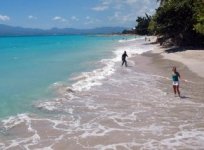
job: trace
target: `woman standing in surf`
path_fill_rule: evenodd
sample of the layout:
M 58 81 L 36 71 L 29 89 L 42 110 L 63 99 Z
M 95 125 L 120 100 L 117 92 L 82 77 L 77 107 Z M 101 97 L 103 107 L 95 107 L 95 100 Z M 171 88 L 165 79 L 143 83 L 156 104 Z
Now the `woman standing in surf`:
M 172 75 L 173 85 L 173 90 L 175 95 L 175 97 L 178 92 L 178 96 L 181 97 L 180 95 L 179 84 L 180 75 L 179 72 L 177 72 L 175 65 L 172 69 L 172 73 L 173 71 Z

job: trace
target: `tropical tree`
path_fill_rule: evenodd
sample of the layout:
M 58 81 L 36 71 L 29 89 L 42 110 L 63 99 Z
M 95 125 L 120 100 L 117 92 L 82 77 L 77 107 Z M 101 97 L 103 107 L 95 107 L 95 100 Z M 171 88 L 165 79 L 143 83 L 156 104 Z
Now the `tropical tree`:
M 193 16 L 196 18 L 196 22 L 194 26 L 194 29 L 199 33 L 204 35 L 204 1 L 202 0 L 197 0 L 197 1 L 194 6 L 195 15 Z
M 151 20 L 151 16 L 150 16 L 146 14 L 145 13 L 145 17 L 139 17 L 136 19 L 137 25 L 135 28 L 136 32 L 136 34 L 142 35 L 146 35 L 149 34 L 148 28 L 149 24 L 149 23 Z
M 179 0 L 181 1 L 175 0 L 166 0 L 161 2 L 164 4 L 157 9 L 156 13 L 153 17 L 152 21 L 150 23 L 148 28 L 153 32 L 153 31 L 157 33 L 158 35 L 162 35 L 165 39 L 167 39 L 171 38 L 174 42 L 175 44 L 180 45 L 186 44 L 191 45 L 201 40 L 199 40 L 201 36 L 200 34 L 203 33 L 204 26 L 203 25 L 204 18 L 203 11 L 204 7 L 200 4 L 202 3 L 203 4 L 202 0 Z

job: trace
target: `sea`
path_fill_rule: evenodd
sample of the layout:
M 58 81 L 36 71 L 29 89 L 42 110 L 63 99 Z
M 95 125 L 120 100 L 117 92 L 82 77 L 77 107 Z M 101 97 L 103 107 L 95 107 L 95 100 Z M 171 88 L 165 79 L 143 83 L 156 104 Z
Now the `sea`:
M 69 87 L 73 83 L 71 79 L 86 72 L 90 72 L 102 65 L 102 59 L 110 59 L 114 57 L 113 52 L 114 51 L 113 47 L 119 40 L 123 38 L 122 36 L 107 36 L 70 35 L 66 36 L 40 36 L 18 37 L 0 37 L 0 70 L 1 74 L 0 81 L 0 117 L 1 119 L 10 115 L 14 115 L 25 112 L 34 111 L 32 105 L 34 102 L 56 96 L 52 89 L 59 84 L 64 84 Z M 88 83 L 77 88 L 89 88 L 91 83 Z M 129 36 L 124 38 L 130 38 Z
M 136 62 L 132 58 L 154 49 L 155 45 L 145 43 L 145 37 L 139 36 L 107 35 L 67 35 L 65 36 L 39 36 L 17 37 L 0 37 L 0 149 L 5 150 L 79 150 L 83 149 L 92 150 L 107 150 L 111 149 L 115 150 L 160 149 L 202 149 L 204 146 L 204 129 L 203 124 L 204 104 L 200 101 L 195 102 L 187 98 L 184 103 L 179 99 L 169 95 L 168 90 L 164 90 L 168 87 L 169 82 L 166 78 L 158 74 L 150 74 L 135 69 Z M 125 50 L 128 55 L 128 67 L 121 66 L 121 56 Z

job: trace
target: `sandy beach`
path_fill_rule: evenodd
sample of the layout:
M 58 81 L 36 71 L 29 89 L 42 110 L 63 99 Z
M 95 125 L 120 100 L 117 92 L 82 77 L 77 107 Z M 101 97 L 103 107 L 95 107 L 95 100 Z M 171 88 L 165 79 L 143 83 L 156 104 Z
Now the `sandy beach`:
M 204 150 L 204 0 L 91 0 L 87 1 L 83 0 L 43 0 L 39 1 L 17 0 L 1 0 L 0 24 L 0 150 Z
M 2 124 L 1 131 L 3 135 L 0 139 L 0 148 L 5 149 L 21 149 L 22 147 L 28 149 L 43 149 L 64 150 L 68 149 L 73 150 L 77 149 L 104 150 L 110 149 L 119 150 L 144 150 L 155 149 L 168 150 L 177 149 L 181 150 L 194 149 L 202 149 L 204 145 L 204 103 L 203 99 L 204 95 L 204 79 L 184 64 L 181 59 L 177 61 L 170 60 L 163 56 L 163 52 L 166 56 L 171 55 L 172 59 L 176 59 L 178 53 L 170 54 L 165 54 L 162 49 L 158 49 L 158 45 L 154 45 L 155 48 L 151 51 L 146 52 L 140 55 L 136 54 L 128 59 L 128 67 L 121 67 L 121 62 L 116 63 L 115 68 L 115 73 L 101 80 L 100 86 L 96 86 L 87 91 L 75 92 L 70 100 L 68 92 L 62 93 L 60 98 L 37 104 L 34 106 L 44 113 L 42 117 L 35 114 L 21 114 L 6 120 Z M 175 97 L 172 91 L 171 74 L 171 67 L 176 65 L 183 78 L 187 82 L 181 82 L 181 98 Z M 133 49 L 139 46 L 135 41 L 120 43 L 120 46 L 126 46 L 126 49 Z M 141 46 L 147 47 L 150 46 L 148 42 Z M 183 59 L 189 58 L 184 54 L 182 54 Z M 202 57 L 199 54 L 200 62 Z M 198 68 L 203 66 L 196 66 Z
M 169 50 L 166 48 L 162 48 L 162 47 L 158 45 L 158 48 L 153 51 L 153 53 L 158 53 L 162 55 L 164 59 L 166 59 L 180 62 L 187 66 L 189 69 L 201 77 L 204 77 L 204 69 L 202 67 L 204 63 L 204 50 L 195 50 L 187 49 L 176 52 L 164 52 Z

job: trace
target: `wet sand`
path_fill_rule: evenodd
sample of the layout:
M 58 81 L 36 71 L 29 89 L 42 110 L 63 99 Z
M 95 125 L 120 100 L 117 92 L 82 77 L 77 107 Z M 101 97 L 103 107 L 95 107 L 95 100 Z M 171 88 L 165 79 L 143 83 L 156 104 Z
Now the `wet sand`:
M 201 78 L 203 69 L 201 64 L 195 66 L 200 69 L 199 70 L 200 75 L 192 71 L 190 67 L 185 65 L 185 61 L 183 64 L 180 59 L 180 61 L 175 61 L 175 57 L 171 59 L 168 57 L 163 55 L 169 55 L 167 54 L 163 54 L 155 53 L 151 51 L 144 54 L 135 59 L 136 63 L 139 61 L 138 58 L 143 60 L 147 59 L 146 63 L 142 63 L 142 65 L 141 66 L 138 62 L 138 69 L 140 69 L 146 73 L 151 74 L 153 74 L 157 76 L 161 76 L 161 82 L 167 83 L 168 87 L 168 91 L 166 90 L 169 94 L 173 93 L 171 86 L 172 84 L 171 78 L 172 66 L 176 66 L 181 76 L 181 93 L 183 88 L 184 89 L 185 89 L 183 96 L 189 97 L 190 96 L 193 98 L 202 100 L 199 102 L 204 102 L 203 95 L 204 97 L 204 79 L 202 76 Z M 161 90 L 162 90 L 166 89 L 167 87 L 163 87 L 164 89 L 161 86 Z M 204 65 L 204 62 L 201 63 Z M 173 54 L 176 55 L 178 54 Z
M 164 59 L 176 61 L 181 63 L 187 66 L 191 71 L 195 73 L 199 76 L 204 78 L 204 70 L 202 66 L 204 65 L 204 49 L 199 49 L 193 48 L 195 49 L 187 48 L 165 48 L 157 44 L 157 48 L 153 51 L 152 52 L 152 53 L 156 53 L 162 55 Z M 155 37 L 152 37 L 152 41 L 155 41 Z
M 2 132 L 4 136 L 1 135 L 0 142 L 0 148 L 5 149 L 40 149 L 44 148 L 58 150 L 74 149 L 105 150 L 113 149 L 116 150 L 144 150 L 155 149 L 168 150 L 177 149 L 181 150 L 196 149 L 203 149 L 204 143 L 204 79 L 188 69 L 188 67 L 181 63 L 165 59 L 158 53 L 147 52 L 141 55 L 136 55 L 128 60 L 129 67 L 122 67 L 118 62 L 116 66 L 116 72 L 112 75 L 104 79 L 102 85 L 96 86 L 89 91 L 76 92 L 73 99 L 69 99 L 64 93 L 59 99 L 54 100 L 49 104 L 55 108 L 54 111 L 50 111 L 45 108 L 40 108 L 46 115 L 40 117 L 32 114 L 24 115 L 8 120 L 4 124 L 7 128 Z M 178 70 L 187 82 L 181 82 L 181 92 L 182 98 L 175 97 L 172 91 L 171 74 L 171 66 L 177 66 Z

